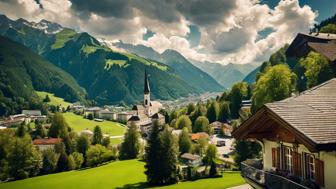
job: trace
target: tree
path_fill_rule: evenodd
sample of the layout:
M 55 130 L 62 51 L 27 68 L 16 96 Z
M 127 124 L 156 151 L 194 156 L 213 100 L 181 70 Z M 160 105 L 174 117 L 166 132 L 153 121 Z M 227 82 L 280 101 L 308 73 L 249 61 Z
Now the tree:
M 68 170 L 74 170 L 76 167 L 76 163 L 73 156 L 70 154 L 68 157 Z
M 238 140 L 237 142 L 236 140 L 235 147 L 236 151 L 235 152 L 235 162 L 237 166 L 241 166 L 240 165 L 241 162 L 246 160 L 247 159 L 257 158 L 260 156 L 261 146 L 256 142 L 251 142 L 243 140 Z
M 187 128 L 183 128 L 181 135 L 179 137 L 179 149 L 182 155 L 184 153 L 189 153 L 192 149 L 192 142 L 189 136 L 189 133 Z
M 57 167 L 58 157 L 59 159 L 59 154 L 55 153 L 54 150 L 50 149 L 46 149 L 48 150 L 43 151 L 43 166 L 41 170 L 42 173 L 47 174 L 55 172 Z
M 176 127 L 179 129 L 187 128 L 189 131 L 190 133 L 192 129 L 192 123 L 190 119 L 187 115 L 183 115 L 179 117 L 176 122 Z
M 22 138 L 15 138 L 13 143 L 13 147 L 11 151 L 8 156 L 9 176 L 18 179 L 28 178 L 30 176 L 34 176 L 38 174 L 40 169 L 42 166 L 42 160 L 41 155 L 33 145 L 32 141 L 29 135 L 26 135 Z
M 212 165 L 210 164 L 214 161 L 216 161 L 217 157 L 217 149 L 215 145 L 211 144 L 210 144 L 207 149 L 206 152 L 205 156 L 204 161 L 206 165 Z
M 37 122 L 35 129 L 36 127 L 35 133 L 35 137 L 44 138 L 47 136 L 47 132 L 45 128 L 44 128 L 42 124 L 38 123 Z
M 177 157 L 178 152 L 177 147 L 176 141 L 169 127 L 166 125 L 163 130 L 160 137 L 161 144 L 160 149 L 161 147 L 160 154 L 161 160 L 161 164 L 159 164 L 160 168 L 161 177 L 158 184 L 161 185 L 172 184 L 178 182 L 177 167 L 178 160 Z
M 320 30 L 321 33 L 331 33 L 336 34 L 336 24 L 329 24 L 327 25 L 322 27 Z
M 92 120 L 94 119 L 94 117 L 92 113 L 90 113 L 87 115 L 87 119 Z
M 27 132 L 27 130 L 24 122 L 23 122 L 17 127 L 16 132 L 17 136 L 20 137 L 24 137 Z
M 91 146 L 87 152 L 87 162 L 88 166 L 92 166 L 90 167 L 96 166 L 104 162 L 106 159 L 107 158 L 105 154 L 107 153 L 107 149 L 103 146 L 99 144 L 93 146 Z
M 16 134 L 14 130 L 10 129 L 2 129 L 4 130 L 0 130 L 0 180 L 4 180 L 8 178 L 9 178 L 8 168 L 8 157 L 11 151 L 13 150 L 15 138 L 16 138 Z
M 90 143 L 88 137 L 84 135 L 81 135 L 77 140 L 77 146 L 76 144 L 77 150 L 78 152 L 82 154 L 83 154 L 84 158 L 84 162 L 85 162 L 86 154 L 90 146 Z
M 43 102 L 47 102 L 45 103 L 50 102 L 50 100 L 49 95 L 46 95 L 43 101 Z
M 223 102 L 222 104 L 221 102 L 220 109 L 218 119 L 218 121 L 225 123 L 226 123 L 230 120 L 231 116 L 229 105 L 229 103 L 227 102 Z
M 100 126 L 95 126 L 93 134 L 92 144 L 94 145 L 97 144 L 102 144 L 103 136 Z
M 212 101 L 210 104 L 208 109 L 207 110 L 207 118 L 208 118 L 210 123 L 211 123 L 215 121 L 217 121 L 219 114 L 219 106 L 217 102 L 218 101 Z
M 68 127 L 69 127 L 64 118 L 62 114 L 58 112 L 56 112 L 53 117 L 52 120 L 51 127 L 49 128 L 48 135 L 49 137 L 58 138 L 58 137 L 63 138 L 68 135 Z
M 120 158 L 123 159 L 132 159 L 137 158 L 138 154 L 139 156 L 140 146 L 141 148 L 140 139 L 139 141 L 140 135 L 137 127 L 133 122 L 129 127 L 127 131 L 124 136 L 124 140 L 122 144 L 121 145 L 120 154 Z
M 192 123 L 195 123 L 196 119 L 201 116 L 206 116 L 207 114 L 207 109 L 204 105 L 200 104 L 198 104 L 195 111 L 190 115 Z
M 160 150 L 161 143 L 159 135 L 160 133 L 160 127 L 157 121 L 153 124 L 152 130 L 150 133 L 147 145 L 145 148 L 146 153 L 145 154 L 145 162 L 146 160 L 145 169 L 145 173 L 147 176 L 147 182 L 150 184 L 154 185 L 160 183 L 161 175 L 160 171 L 161 157 L 160 158 L 161 148 Z
M 252 102 L 252 109 L 254 112 L 262 106 L 263 104 L 284 99 L 290 96 L 293 89 L 295 85 L 295 74 L 293 75 L 287 65 L 282 64 L 271 67 L 264 75 L 263 74 L 257 82 L 253 91 Z
M 107 148 L 109 147 L 110 143 L 110 137 L 104 137 L 102 143 L 103 146 Z
M 203 153 L 204 155 L 208 145 L 208 140 L 205 138 L 201 138 L 197 141 L 197 145 L 196 143 L 194 151 L 196 154 L 200 154 L 198 155 L 203 156 Z
M 189 115 L 193 112 L 194 112 L 196 108 L 194 103 L 189 103 L 187 107 L 187 115 Z
M 78 152 L 75 152 L 70 155 L 72 155 L 74 162 L 74 166 L 75 164 L 74 168 L 76 169 L 80 169 L 82 166 L 84 161 L 83 154 Z
M 332 78 L 333 78 L 333 72 L 329 62 L 325 57 L 318 53 L 312 51 L 306 56 L 308 57 L 302 58 L 300 59 L 299 63 L 305 70 L 304 74 L 307 78 L 307 87 L 311 88 L 311 87 L 315 86 Z
M 69 168 L 69 160 L 68 156 L 65 152 L 64 150 L 60 155 L 57 163 L 57 171 L 59 172 L 71 170 Z
M 201 116 L 196 119 L 193 129 L 193 132 L 208 132 L 206 133 L 211 134 L 211 129 L 209 125 L 209 121 L 207 117 L 203 116 Z
M 246 99 L 248 95 L 248 84 L 245 82 L 242 82 L 234 84 L 229 94 L 230 108 L 230 110 L 232 118 L 237 119 L 239 116 L 239 111 L 241 107 L 242 100 Z

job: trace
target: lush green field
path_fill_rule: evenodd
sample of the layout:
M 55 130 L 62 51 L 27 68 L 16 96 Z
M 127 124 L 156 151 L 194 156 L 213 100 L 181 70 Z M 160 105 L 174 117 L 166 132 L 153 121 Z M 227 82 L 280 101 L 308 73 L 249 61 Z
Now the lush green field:
M 144 163 L 136 160 L 131 160 L 127 161 L 119 161 L 111 163 L 110 164 L 95 168 L 78 171 L 65 172 L 32 178 L 8 183 L 0 184 L 0 189 L 42 189 L 46 188 L 51 189 L 109 189 L 118 188 L 116 189 L 137 188 L 147 188 L 145 184 L 146 178 L 144 174 Z M 207 179 L 203 179 L 195 181 L 186 182 L 182 182 L 174 185 L 162 187 L 157 187 L 163 189 L 205 189 L 222 189 L 238 185 L 244 184 L 244 181 L 238 172 L 224 173 L 223 178 Z
M 82 116 L 78 115 L 75 114 L 71 112 L 68 112 L 63 114 L 64 117 L 69 126 L 75 130 L 73 131 L 79 132 L 83 130 L 88 129 L 92 131 L 96 125 L 99 125 L 101 127 L 103 134 L 108 134 L 111 136 L 116 136 L 123 135 L 125 130 L 125 126 L 119 123 L 109 121 L 97 122 L 92 120 L 84 119 Z
M 50 103 L 49 101 L 48 104 L 56 106 L 57 106 L 61 105 L 59 106 L 66 108 L 70 105 L 72 104 L 63 100 L 65 99 L 58 97 L 57 98 L 54 94 L 46 92 L 40 91 L 36 91 L 36 92 L 41 99 L 41 100 L 45 99 L 46 95 L 48 95 L 50 99 Z

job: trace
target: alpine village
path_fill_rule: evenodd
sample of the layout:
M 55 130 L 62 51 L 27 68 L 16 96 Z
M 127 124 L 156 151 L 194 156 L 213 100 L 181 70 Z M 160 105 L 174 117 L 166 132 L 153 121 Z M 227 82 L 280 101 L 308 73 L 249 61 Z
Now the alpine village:
M 0 2 L 0 189 L 113 189 L 157 188 L 168 189 L 261 189 L 336 189 L 336 77 L 336 0 L 272 0 L 268 1 L 250 0 L 179 1 L 121 0 L 91 1 L 63 0 L 14 0 Z

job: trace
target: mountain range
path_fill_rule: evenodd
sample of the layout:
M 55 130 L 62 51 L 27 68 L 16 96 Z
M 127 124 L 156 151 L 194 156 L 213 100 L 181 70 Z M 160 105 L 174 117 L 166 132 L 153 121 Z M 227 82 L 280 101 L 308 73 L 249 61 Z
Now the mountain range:
M 58 24 L 43 20 L 37 23 L 33 22 L 29 22 L 23 19 L 12 20 L 3 15 L 0 18 L 0 34 L 27 47 L 40 56 L 71 75 L 79 85 L 85 89 L 88 98 L 95 101 L 99 104 L 135 103 L 142 100 L 143 86 L 143 77 L 145 68 L 149 72 L 153 98 L 165 100 L 201 93 L 208 91 L 220 91 L 224 88 L 212 78 L 191 64 L 181 55 L 175 51 L 168 51 L 161 56 L 167 59 L 172 55 L 176 56 L 177 60 L 161 63 L 160 61 L 141 57 L 132 53 L 120 52 L 112 50 L 92 36 L 87 33 L 79 33 L 74 30 L 62 27 Z M 179 69 L 178 63 L 182 65 L 182 69 Z

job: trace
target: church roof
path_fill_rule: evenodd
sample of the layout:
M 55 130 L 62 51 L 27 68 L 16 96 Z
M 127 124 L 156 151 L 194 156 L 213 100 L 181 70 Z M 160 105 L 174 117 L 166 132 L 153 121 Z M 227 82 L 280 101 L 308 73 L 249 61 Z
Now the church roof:
M 140 120 L 139 116 L 135 115 L 134 115 L 127 121 L 140 121 Z
M 150 93 L 150 89 L 148 77 L 147 71 L 145 70 L 144 86 L 144 92 L 145 94 L 149 94 Z

